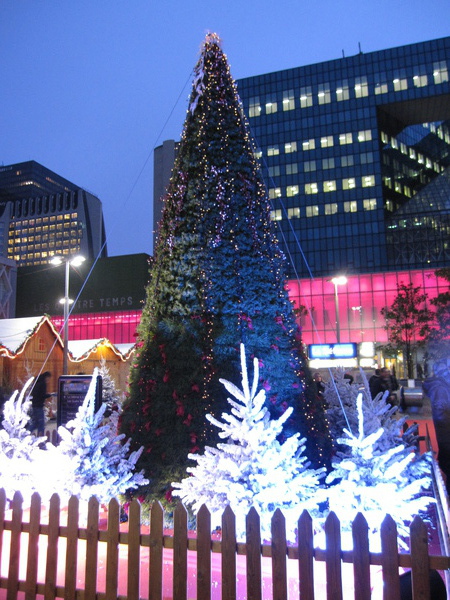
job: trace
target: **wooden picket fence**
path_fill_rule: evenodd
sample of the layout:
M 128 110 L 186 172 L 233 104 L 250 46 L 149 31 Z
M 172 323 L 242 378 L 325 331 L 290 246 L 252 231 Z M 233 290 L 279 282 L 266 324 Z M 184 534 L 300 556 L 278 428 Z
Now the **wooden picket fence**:
M 7 502 L 4 491 L 0 489 L 0 598 L 30 600 L 39 596 L 47 600 L 62 598 L 69 600 L 154 600 L 171 597 L 177 600 L 191 598 L 237 600 L 237 579 L 244 577 L 244 592 L 239 589 L 239 597 L 258 600 L 268 597 L 264 584 L 264 562 L 269 564 L 270 598 L 281 600 L 291 597 L 288 574 L 295 564 L 296 596 L 303 600 L 347 600 L 343 586 L 343 568 L 348 562 L 353 574 L 354 599 L 369 600 L 371 596 L 371 571 L 376 566 L 380 570 L 384 584 L 383 600 L 400 600 L 399 569 L 403 567 L 412 569 L 414 599 L 432 600 L 429 589 L 429 569 L 445 570 L 450 568 L 450 556 L 430 556 L 425 525 L 417 516 L 411 526 L 410 553 L 398 553 L 396 524 L 388 514 L 384 520 L 381 531 L 381 553 L 369 552 L 367 521 L 360 513 L 353 523 L 353 551 L 341 549 L 340 524 L 334 512 L 328 516 L 325 527 L 326 549 L 313 548 L 313 521 L 306 511 L 301 514 L 298 524 L 298 545 L 292 546 L 286 542 L 285 518 L 278 509 L 272 516 L 272 538 L 270 544 L 261 543 L 259 514 L 252 508 L 246 519 L 246 544 L 236 542 L 235 516 L 229 507 L 223 512 L 221 533 L 212 535 L 210 514 L 204 505 L 198 514 L 196 535 L 189 531 L 186 509 L 180 503 L 174 512 L 173 534 L 163 531 L 164 511 L 158 503 L 152 507 L 149 525 L 141 524 L 141 507 L 137 499 L 130 503 L 127 524 L 120 523 L 120 505 L 113 499 L 102 514 L 97 499 L 90 498 L 85 523 L 77 497 L 70 498 L 67 509 L 61 510 L 59 497 L 54 494 L 46 511 L 38 494 L 32 496 L 30 508 L 24 509 L 21 493 L 16 493 L 11 503 Z M 325 569 L 326 582 L 322 593 L 317 592 L 316 567 L 320 562 Z

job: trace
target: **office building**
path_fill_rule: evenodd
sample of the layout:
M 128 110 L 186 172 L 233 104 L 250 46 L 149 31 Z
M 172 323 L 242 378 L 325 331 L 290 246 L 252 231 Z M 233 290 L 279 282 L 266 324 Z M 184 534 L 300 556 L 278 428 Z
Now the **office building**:
M 328 276 L 340 272 L 351 274 L 447 266 L 450 258 L 450 89 L 449 85 L 450 37 L 442 39 L 364 54 L 239 80 L 238 88 L 256 145 L 255 152 L 260 160 L 273 206 L 272 216 L 279 226 L 280 242 L 286 241 L 290 262 L 290 277 Z
M 20 266 L 46 264 L 54 254 L 80 254 L 93 259 L 107 254 L 105 229 L 101 202 L 97 197 L 72 183 L 34 161 L 25 162 L 0 167 L 0 254 L 15 261 Z

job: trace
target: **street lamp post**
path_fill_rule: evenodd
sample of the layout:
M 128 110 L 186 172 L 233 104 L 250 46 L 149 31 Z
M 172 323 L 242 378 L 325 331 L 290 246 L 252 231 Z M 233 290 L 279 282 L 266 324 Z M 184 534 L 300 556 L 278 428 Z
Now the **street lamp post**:
M 338 287 L 340 285 L 345 285 L 347 282 L 347 278 L 344 276 L 338 276 L 331 279 L 331 280 L 334 285 L 335 312 L 336 316 L 336 329 L 337 343 L 340 343 L 340 321 L 339 310 Z
M 65 274 L 64 293 L 64 297 L 62 301 L 64 305 L 64 310 L 63 317 L 64 321 L 63 326 L 63 366 L 62 375 L 68 375 L 68 332 L 69 310 L 69 305 L 71 301 L 69 297 L 70 264 L 74 267 L 79 266 L 83 263 L 85 259 L 83 256 L 79 255 L 64 257 L 57 255 L 55 255 L 50 262 L 55 265 L 65 264 Z

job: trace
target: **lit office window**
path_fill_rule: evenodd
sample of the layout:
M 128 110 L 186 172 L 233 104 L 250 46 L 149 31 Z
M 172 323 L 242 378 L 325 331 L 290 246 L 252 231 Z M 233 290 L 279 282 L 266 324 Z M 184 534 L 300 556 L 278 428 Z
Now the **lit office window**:
M 276 165 L 268 168 L 268 173 L 270 177 L 275 177 L 280 176 L 280 166 Z
M 344 212 L 347 213 L 352 213 L 357 212 L 357 202 L 355 201 L 348 201 L 344 202 Z
M 344 80 L 341 85 L 338 86 L 336 90 L 336 97 L 337 101 L 349 100 L 349 90 L 348 81 Z
M 354 156 L 352 155 L 341 156 L 341 166 L 344 167 L 353 166 L 354 164 Z
M 402 186 L 400 182 L 396 180 L 394 182 L 394 191 L 398 193 L 402 193 Z
M 430 160 L 427 156 L 426 161 L 426 168 L 431 169 L 432 169 L 433 165 L 431 159 Z
M 356 183 L 355 178 L 344 178 L 342 181 L 342 189 L 344 190 L 348 190 L 353 189 L 356 187 Z
M 391 147 L 394 149 L 398 149 L 398 143 L 396 138 L 394 137 L 392 137 L 391 140 Z
M 415 74 L 413 77 L 413 83 L 415 87 L 423 87 L 428 85 L 428 76 L 424 73 L 422 74 Z
M 322 167 L 324 170 L 329 169 L 334 169 L 335 167 L 335 159 L 333 158 L 327 158 L 322 160 Z
M 309 86 L 304 87 L 300 88 L 300 104 L 301 108 L 304 108 L 309 107 L 313 105 L 313 99 L 312 88 Z
M 382 143 L 387 144 L 389 143 L 389 135 L 382 131 L 381 130 L 380 135 Z
M 394 87 L 394 91 L 402 91 L 408 89 L 408 82 L 403 70 L 402 69 L 394 79 L 393 82 Z
M 315 149 L 315 141 L 314 139 L 310 139 L 302 142 L 302 147 L 303 151 L 307 151 Z
M 318 192 L 318 186 L 316 182 L 312 182 L 314 183 L 309 183 L 305 184 L 305 194 L 317 194 Z
M 307 172 L 316 171 L 316 161 L 314 160 L 310 161 L 305 161 L 304 164 L 304 171 Z
M 310 206 L 306 206 L 306 217 L 311 217 L 318 216 L 319 214 L 319 209 L 318 205 L 314 205 Z
M 321 137 L 320 142 L 322 148 L 329 147 L 333 146 L 334 143 L 332 134 L 328 136 L 325 136 Z
M 258 149 L 254 151 L 254 156 L 257 160 L 261 158 L 263 154 L 261 149 Z
M 368 96 L 368 87 L 367 78 L 366 76 L 362 76 L 355 79 L 355 97 L 358 98 L 364 97 Z
M 318 101 L 319 105 L 321 105 L 326 104 L 331 102 L 331 96 L 330 87 L 329 83 L 322 83 L 324 84 L 319 84 L 318 91 Z
M 392 181 L 391 177 L 383 177 L 383 184 L 390 189 L 392 189 Z
M 286 175 L 290 175 L 297 174 L 298 172 L 298 164 L 296 163 L 292 163 L 290 164 L 286 164 Z
M 285 143 L 285 153 L 289 153 L 296 152 L 297 150 L 297 142 L 295 141 L 291 142 L 289 142 Z
M 270 216 L 272 221 L 278 221 L 282 220 L 282 211 L 281 209 L 278 209 L 270 211 Z
M 368 199 L 364 199 L 363 202 L 363 207 L 364 211 L 368 211 L 375 210 L 377 207 L 377 202 L 376 198 L 372 198 Z
M 348 133 L 343 133 L 339 135 L 339 141 L 340 145 L 343 145 L 352 143 L 352 133 L 350 132 L 346 132 Z
M 368 164 L 373 162 L 374 160 L 373 154 L 372 152 L 369 152 L 365 153 L 361 153 L 360 158 L 361 165 L 362 164 Z
M 362 142 L 371 141 L 372 139 L 372 131 L 370 130 L 363 130 L 358 132 L 358 142 Z
M 417 160 L 419 164 L 424 164 L 424 158 L 423 154 L 419 153 L 417 153 Z
M 433 75 L 435 84 L 439 84 L 444 83 L 449 81 L 448 70 L 446 61 L 442 61 L 433 63 Z
M 328 203 L 324 205 L 324 211 L 325 215 L 332 215 L 337 213 L 338 209 L 338 204 L 336 203 Z
M 325 192 L 329 192 L 336 191 L 336 181 L 334 180 L 328 180 L 323 182 L 323 191 Z
M 377 73 L 379 74 L 375 74 L 375 85 L 374 90 L 376 95 L 381 94 L 388 93 L 388 87 L 387 78 L 385 73 Z
M 286 193 L 287 197 L 291 197 L 299 194 L 299 186 L 297 185 L 291 185 L 286 187 Z
M 300 208 L 298 207 L 294 207 L 296 208 L 289 208 L 287 211 L 288 220 L 289 219 L 296 218 L 300 218 Z
M 295 101 L 294 92 L 293 90 L 283 91 L 283 111 L 287 111 L 295 109 Z
M 276 99 L 273 97 L 268 97 L 265 104 L 266 114 L 271 114 L 276 113 L 278 109 L 278 105 Z
M 406 155 L 408 154 L 408 150 L 406 144 L 405 145 L 402 141 L 400 144 L 400 150 L 402 154 Z
M 272 199 L 278 198 L 281 197 L 281 188 L 269 188 L 269 198 Z
M 362 187 L 371 187 L 375 185 L 375 176 L 373 175 L 367 175 L 362 177 Z
M 385 204 L 385 209 L 389 211 L 389 212 L 393 212 L 394 208 L 393 202 L 391 200 L 387 200 Z
M 249 117 L 256 117 L 260 116 L 261 112 L 260 98 L 258 97 L 253 97 L 255 98 L 250 98 L 249 103 Z
M 280 154 L 279 146 L 278 145 L 274 145 L 267 148 L 267 155 L 270 156 L 275 156 Z

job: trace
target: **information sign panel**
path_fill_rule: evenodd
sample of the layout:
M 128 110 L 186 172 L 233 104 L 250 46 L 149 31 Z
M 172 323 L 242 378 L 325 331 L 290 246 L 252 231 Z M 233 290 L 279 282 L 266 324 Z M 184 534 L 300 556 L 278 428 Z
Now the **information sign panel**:
M 64 375 L 59 377 L 58 394 L 57 423 L 58 427 L 61 425 L 66 425 L 70 420 L 74 419 L 79 408 L 83 403 L 89 388 L 92 379 L 92 375 Z M 102 391 L 102 378 L 98 374 L 96 383 L 95 412 L 99 409 L 101 401 Z

